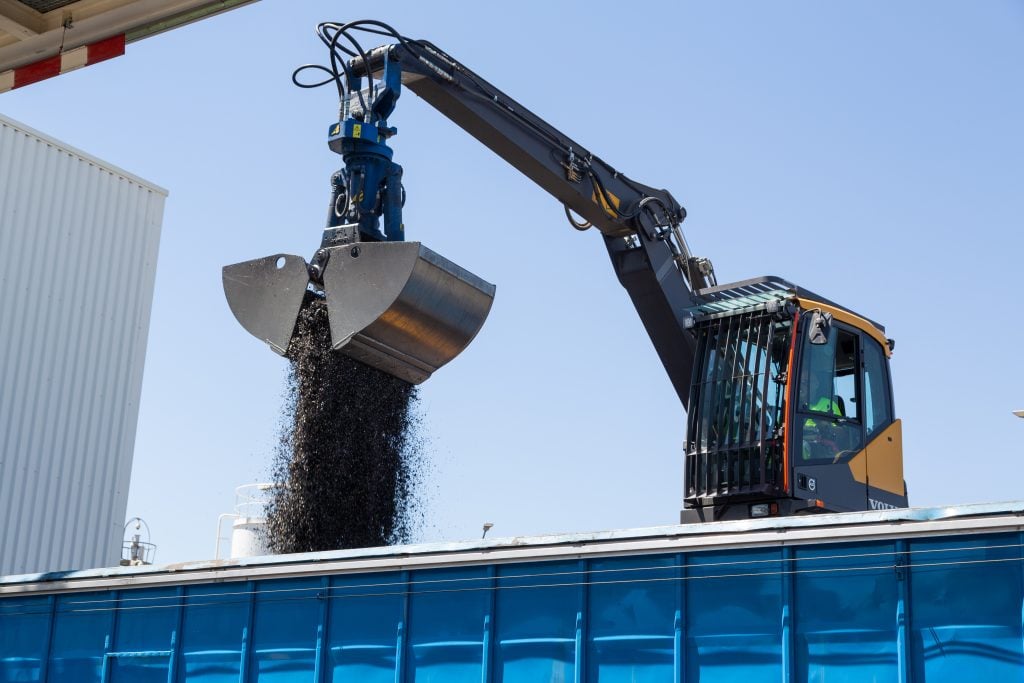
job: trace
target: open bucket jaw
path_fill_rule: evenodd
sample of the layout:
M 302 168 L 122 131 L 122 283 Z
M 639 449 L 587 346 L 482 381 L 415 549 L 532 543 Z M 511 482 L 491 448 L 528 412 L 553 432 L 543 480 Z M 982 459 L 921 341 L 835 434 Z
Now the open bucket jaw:
M 493 302 L 496 287 L 417 242 L 361 242 L 329 248 L 322 275 L 324 300 L 327 305 L 333 348 L 377 369 L 417 385 L 464 350 L 483 325 Z M 225 266 L 222 272 L 224 291 L 230 307 L 238 322 L 251 334 L 267 343 L 276 352 L 285 356 L 307 291 L 319 289 L 310 282 L 308 265 L 302 257 L 285 253 Z

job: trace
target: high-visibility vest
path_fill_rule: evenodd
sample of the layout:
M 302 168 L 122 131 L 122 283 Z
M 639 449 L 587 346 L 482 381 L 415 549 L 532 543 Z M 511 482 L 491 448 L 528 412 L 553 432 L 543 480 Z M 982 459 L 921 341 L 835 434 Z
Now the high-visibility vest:
M 830 398 L 826 397 L 822 397 L 817 401 L 809 406 L 809 410 L 816 412 L 825 413 L 830 412 L 837 416 L 841 416 L 841 412 L 838 403 Z
M 837 402 L 827 397 L 822 397 L 812 404 L 809 405 L 809 410 L 817 412 L 826 413 L 830 412 L 836 416 L 842 416 Z M 810 444 L 805 439 L 802 445 L 802 456 L 804 460 L 809 460 L 811 456 Z M 816 430 L 817 425 L 814 418 L 809 418 L 805 420 L 805 434 L 807 429 Z
M 841 416 L 842 414 L 837 402 L 827 397 L 822 397 L 814 403 L 809 405 L 809 410 L 821 413 L 831 413 L 836 416 Z M 809 418 L 805 420 L 805 429 L 815 429 L 817 425 L 814 418 Z

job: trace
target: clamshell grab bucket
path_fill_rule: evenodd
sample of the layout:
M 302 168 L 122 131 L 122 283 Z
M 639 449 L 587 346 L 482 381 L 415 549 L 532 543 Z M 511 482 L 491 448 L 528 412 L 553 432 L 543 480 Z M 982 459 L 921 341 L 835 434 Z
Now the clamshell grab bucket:
M 322 277 L 333 348 L 382 371 L 417 385 L 427 379 L 434 371 L 454 358 L 471 342 L 488 316 L 496 287 L 416 242 L 364 242 L 331 248 Z M 299 256 L 277 255 L 224 267 L 223 272 L 224 290 L 233 313 L 246 330 L 269 344 L 276 352 L 284 354 L 291 339 L 309 281 L 305 262 Z
M 309 284 L 308 266 L 302 257 L 289 254 L 279 254 L 222 267 L 222 280 L 225 296 L 233 314 L 245 330 L 270 346 L 278 354 L 284 355 L 287 351 Z
M 494 286 L 416 242 L 375 242 L 334 249 L 323 275 L 333 347 L 371 366 L 415 384 L 422 382 L 434 371 L 454 358 L 472 341 L 488 315 L 495 292 Z

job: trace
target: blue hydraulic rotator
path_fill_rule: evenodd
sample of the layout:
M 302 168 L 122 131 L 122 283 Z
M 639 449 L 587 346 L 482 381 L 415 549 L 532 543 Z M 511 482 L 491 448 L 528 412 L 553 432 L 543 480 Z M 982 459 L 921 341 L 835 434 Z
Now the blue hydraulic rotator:
M 223 267 L 222 281 L 229 306 L 242 327 L 283 356 L 288 354 L 300 311 L 306 305 L 326 305 L 333 350 L 415 385 L 459 354 L 470 343 L 488 315 L 496 287 L 421 244 L 404 240 L 402 167 L 395 163 L 387 140 L 398 132 L 387 123 L 401 91 L 401 71 L 397 62 L 385 59 L 379 82 L 370 77 L 364 91 L 361 79 L 346 74 L 348 88 L 342 100 L 340 120 L 329 127 L 328 147 L 342 156 L 345 165 L 332 176 L 332 199 L 321 243 L 310 262 L 294 254 L 276 254 Z
M 393 151 L 387 144 L 388 139 L 397 133 L 397 129 L 387 125 L 387 118 L 393 112 L 401 90 L 401 70 L 397 63 L 385 59 L 381 82 L 375 86 L 371 78 L 366 92 L 361 90 L 362 78 L 350 78 L 349 96 L 342 103 L 341 120 L 330 127 L 328 141 L 331 150 L 343 156 L 345 166 L 332 176 L 332 199 L 322 247 L 358 241 L 404 241 L 402 167 L 393 162 Z

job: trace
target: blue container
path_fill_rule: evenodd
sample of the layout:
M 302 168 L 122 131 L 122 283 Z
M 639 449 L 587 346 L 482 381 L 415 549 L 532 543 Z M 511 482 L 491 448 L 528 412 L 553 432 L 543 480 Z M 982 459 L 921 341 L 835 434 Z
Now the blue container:
M 1022 680 L 1024 671 L 1021 504 L 922 510 L 903 510 L 563 536 L 261 558 L 246 564 L 201 563 L 168 569 L 134 568 L 0 579 L 0 681 L 172 683 L 303 682 L 420 683 L 579 681 L 622 683 L 751 681 L 844 682 L 881 681 L 945 682 Z

